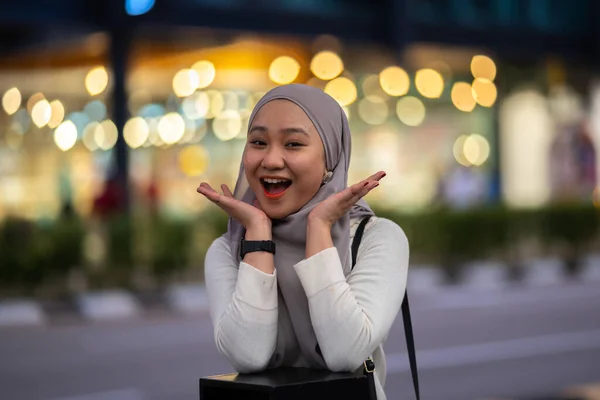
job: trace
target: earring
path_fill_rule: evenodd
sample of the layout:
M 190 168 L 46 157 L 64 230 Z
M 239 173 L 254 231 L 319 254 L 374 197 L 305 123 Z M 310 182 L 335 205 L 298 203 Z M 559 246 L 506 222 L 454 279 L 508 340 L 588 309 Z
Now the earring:
M 331 181 L 333 174 L 333 172 L 332 171 L 328 171 L 324 176 L 322 182 L 324 184 L 325 184 Z

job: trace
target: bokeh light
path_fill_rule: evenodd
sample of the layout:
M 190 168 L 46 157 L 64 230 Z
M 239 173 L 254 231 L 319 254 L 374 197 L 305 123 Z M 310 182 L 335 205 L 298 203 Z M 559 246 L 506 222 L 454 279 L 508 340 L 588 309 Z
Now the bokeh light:
M 490 147 L 488 141 L 483 136 L 476 134 L 470 134 L 465 140 L 463 146 L 464 158 L 471 164 L 475 166 L 479 166 L 483 164 L 488 159 L 490 152 Z
M 94 136 L 96 143 L 100 149 L 104 150 L 108 150 L 114 147 L 118 139 L 118 131 L 116 125 L 110 120 L 103 120 L 96 128 L 94 132 Z
M 328 50 L 317 53 L 311 60 L 310 67 L 311 72 L 318 78 L 322 80 L 330 80 L 335 78 L 343 72 L 344 68 L 343 62 L 337 54 Z
M 8 115 L 12 115 L 18 110 L 20 106 L 22 101 L 22 97 L 20 92 L 16 86 L 7 90 L 4 94 L 2 98 L 2 104 L 3 108 Z
M 102 93 L 106 88 L 108 84 L 108 74 L 106 70 L 103 66 L 99 66 L 90 70 L 87 74 L 85 80 L 85 87 L 89 94 L 93 96 Z
M 83 111 L 88 117 L 90 121 L 95 121 L 99 122 L 105 119 L 107 114 L 107 110 L 105 104 L 99 100 L 95 100 L 90 102 L 84 107 Z
M 453 103 L 458 110 L 465 112 L 470 112 L 476 107 L 476 102 L 473 96 L 471 85 L 465 82 L 456 82 L 453 86 L 451 93 L 451 98 Z
M 224 97 L 221 92 L 214 90 L 209 90 L 205 92 L 209 98 L 209 107 L 207 115 L 206 113 L 206 118 L 211 119 L 217 116 L 223 111 L 225 103 Z
M 48 122 L 48 126 L 51 128 L 55 128 L 64 120 L 65 112 L 65 108 L 60 100 L 54 100 L 50 102 L 51 110 L 51 116 Z
M 421 95 L 427 98 L 439 98 L 443 92 L 444 86 L 444 81 L 442 75 L 438 72 L 432 69 L 422 69 L 416 72 L 415 79 L 415 85 L 417 89 Z
M 358 106 L 358 114 L 361 119 L 367 123 L 371 125 L 377 125 L 381 124 L 386 121 L 388 116 L 389 112 L 388 106 L 385 100 L 380 97 L 373 95 L 364 98 L 359 101 Z
M 239 112 L 232 110 L 225 110 L 216 117 L 213 122 L 213 131 L 216 137 L 223 141 L 227 141 L 232 139 L 237 136 L 241 132 L 242 126 L 242 121 Z
M 100 127 L 100 123 L 94 121 L 89 123 L 83 128 L 82 137 L 82 141 L 85 147 L 90 151 L 95 151 L 99 149 L 96 139 L 95 135 L 96 133 L 96 129 Z
M 179 141 L 183 136 L 185 132 L 185 122 L 180 114 L 173 112 L 167 114 L 160 118 L 157 129 L 158 129 L 158 133 L 163 142 L 167 144 L 173 144 Z
M 280 56 L 271 63 L 268 71 L 269 77 L 274 83 L 281 84 L 288 84 L 294 81 L 297 77 L 299 73 L 300 69 L 300 64 L 294 58 L 287 56 Z
M 399 67 L 393 65 L 382 70 L 379 75 L 379 81 L 382 88 L 386 93 L 392 96 L 402 96 L 406 94 L 410 87 L 410 80 L 406 71 Z
M 55 129 L 54 134 L 54 141 L 58 148 L 64 151 L 71 149 L 75 144 L 77 140 L 77 129 L 75 125 L 72 121 L 64 121 Z
M 190 119 L 195 120 L 200 119 L 206 117 L 209 111 L 210 105 L 210 99 L 206 92 L 198 91 L 187 97 L 182 101 L 182 111 L 185 116 Z
M 486 56 L 482 55 L 477 55 L 472 58 L 470 66 L 471 72 L 474 78 L 480 78 L 485 79 L 492 82 L 495 78 L 497 70 L 494 61 L 490 58 Z
M 40 128 L 46 125 L 50 120 L 52 112 L 52 109 L 49 102 L 45 99 L 44 99 L 37 102 L 33 107 L 31 112 L 31 116 L 32 120 L 37 127 Z
M 181 150 L 178 157 L 180 170 L 186 175 L 192 177 L 196 177 L 202 175 L 207 171 L 210 159 L 208 151 L 202 145 L 190 145 Z
M 399 99 L 396 106 L 396 112 L 398 117 L 400 121 L 409 126 L 415 127 L 420 125 L 423 121 L 425 117 L 426 111 L 425 107 L 422 101 L 415 97 L 411 96 L 407 96 Z
M 179 97 L 185 97 L 191 95 L 198 88 L 199 84 L 199 78 L 197 72 L 193 69 L 182 69 L 175 74 L 172 82 L 172 86 L 175 94 Z
M 476 166 L 480 166 L 488 160 L 490 153 L 490 145 L 486 138 L 478 134 L 472 134 L 468 135 L 461 135 L 456 140 L 453 147 L 453 154 L 457 162 L 465 167 Z
M 38 92 L 34 94 L 28 99 L 26 106 L 27 110 L 30 114 L 31 114 L 33 110 L 33 107 L 39 102 L 45 99 L 44 93 Z
M 147 122 L 141 117 L 135 117 L 128 120 L 124 127 L 124 139 L 128 146 L 134 149 L 139 147 L 143 145 L 148 138 L 149 134 L 149 128 Z
M 195 71 L 197 75 L 198 79 L 198 83 L 197 88 L 202 89 L 206 88 L 212 84 L 216 76 L 216 70 L 214 64 L 211 62 L 206 60 L 202 60 L 197 62 L 192 65 L 191 69 Z
M 356 100 L 357 96 L 357 91 L 356 87 L 353 82 L 349 79 L 345 77 L 339 77 L 327 83 L 325 88 L 325 92 L 335 99 L 342 106 L 347 106 L 351 104 Z
M 497 90 L 495 84 L 489 80 L 480 78 L 478 78 L 473 81 L 472 88 L 472 95 L 476 102 L 480 105 L 486 107 L 491 107 L 495 103 L 497 96 Z

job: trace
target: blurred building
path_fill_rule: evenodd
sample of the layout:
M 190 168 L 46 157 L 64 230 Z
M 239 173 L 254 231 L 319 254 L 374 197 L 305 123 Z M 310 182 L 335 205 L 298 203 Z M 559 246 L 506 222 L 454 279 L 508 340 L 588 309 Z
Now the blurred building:
M 298 82 L 320 87 L 339 101 L 349 117 L 353 135 L 351 182 L 359 180 L 376 170 L 385 169 L 391 177 L 368 199 L 379 206 L 415 210 L 436 205 L 467 207 L 503 201 L 514 206 L 540 206 L 554 200 L 590 202 L 598 181 L 600 137 L 600 87 L 595 81 L 600 59 L 600 5 L 592 0 L 569 2 L 546 0 L 461 0 L 315 1 L 177 0 L 64 1 L 29 1 L 1 6 L 0 95 L 0 218 L 14 214 L 31 218 L 54 218 L 69 209 L 85 216 L 121 207 L 121 201 L 183 217 L 196 214 L 207 205 L 194 191 L 200 181 L 235 184 L 250 110 L 263 93 L 278 84 Z

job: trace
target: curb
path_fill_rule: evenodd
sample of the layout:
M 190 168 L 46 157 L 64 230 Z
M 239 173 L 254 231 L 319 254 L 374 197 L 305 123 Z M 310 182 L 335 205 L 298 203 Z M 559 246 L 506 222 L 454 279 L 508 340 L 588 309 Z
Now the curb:
M 141 308 L 136 298 L 131 294 L 127 292 L 119 290 L 114 290 L 91 293 L 87 293 L 79 295 L 76 300 L 77 308 L 79 312 L 86 320 L 97 321 L 132 318 L 138 318 L 141 314 Z
M 39 303 L 36 300 L 18 299 L 0 301 L 0 327 L 19 326 L 43 326 L 46 322 L 46 317 Z
M 208 297 L 204 285 L 196 284 L 183 284 L 173 286 L 168 289 L 166 295 L 166 299 L 170 309 L 186 314 L 202 312 L 208 309 Z

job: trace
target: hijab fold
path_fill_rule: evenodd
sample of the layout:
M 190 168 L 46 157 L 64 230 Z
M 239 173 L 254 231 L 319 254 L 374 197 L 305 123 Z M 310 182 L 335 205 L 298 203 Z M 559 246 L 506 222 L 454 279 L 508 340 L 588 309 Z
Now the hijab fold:
M 330 196 L 345 189 L 347 185 L 351 150 L 351 136 L 347 118 L 343 110 L 335 100 L 318 88 L 300 84 L 291 84 L 276 87 L 264 95 L 256 105 L 250 116 L 248 125 L 249 129 L 258 112 L 268 102 L 279 99 L 291 101 L 300 107 L 312 121 L 322 141 L 325 152 L 327 170 L 334 172 L 331 181 L 322 185 L 314 197 L 298 211 L 284 218 L 272 221 L 272 236 L 277 248 L 274 258 L 274 264 L 277 271 L 278 287 L 287 307 L 295 334 L 303 354 L 311 366 L 317 368 L 326 368 L 323 358 L 316 352 L 317 340 L 311 323 L 307 297 L 293 266 L 305 258 L 307 218 L 312 209 Z M 351 269 L 350 240 L 350 218 L 374 214 L 365 201 L 361 199 L 351 210 L 334 224 L 331 231 L 333 242 L 338 252 L 345 277 L 349 274 Z M 252 205 L 256 197 L 247 182 L 242 158 L 233 197 Z M 229 217 L 227 237 L 232 253 L 236 259 L 240 262 L 239 251 L 240 241 L 245 233 L 244 228 L 238 221 Z

